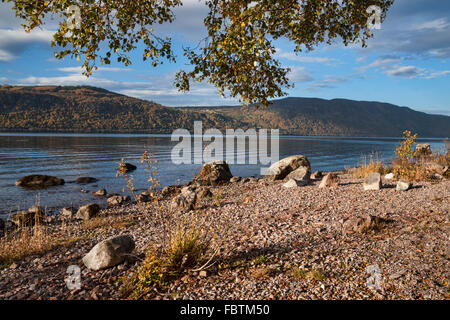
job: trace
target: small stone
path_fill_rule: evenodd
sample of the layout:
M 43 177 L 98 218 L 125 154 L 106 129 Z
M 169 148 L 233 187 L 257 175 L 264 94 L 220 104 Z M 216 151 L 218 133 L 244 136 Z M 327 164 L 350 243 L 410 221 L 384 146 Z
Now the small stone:
M 94 203 L 90 203 L 92 204 L 83 205 L 85 206 L 80 207 L 75 216 L 77 219 L 88 220 L 96 216 L 100 209 L 99 205 Z
M 138 168 L 134 165 L 129 163 L 123 163 L 120 167 L 119 169 L 123 172 L 125 173 L 133 171 L 137 169 Z
M 294 188 L 306 185 L 308 183 L 306 182 L 301 180 L 293 179 L 289 179 L 289 181 L 283 184 L 283 187 L 288 188 Z
M 96 178 L 90 177 L 80 177 L 76 179 L 76 183 L 79 184 L 87 184 L 92 183 L 98 181 Z
M 339 184 L 340 180 L 339 176 L 335 173 L 328 173 L 322 180 L 319 186 L 319 188 L 333 187 L 337 187 Z
M 105 197 L 107 195 L 107 191 L 105 189 L 101 189 L 95 192 L 92 192 L 93 197 L 94 196 L 101 197 Z
M 148 192 L 144 192 L 140 194 L 137 197 L 137 201 L 142 203 L 146 203 L 151 201 L 151 197 L 149 193 Z
M 323 177 L 323 173 L 320 171 L 314 171 L 316 172 L 312 173 L 310 178 L 314 180 L 319 179 L 321 179 Z
M 367 177 L 364 181 L 363 183 L 363 187 L 365 191 L 370 190 L 380 190 L 382 186 L 381 176 L 380 173 L 373 173 Z
M 114 206 L 123 204 L 130 201 L 132 199 L 128 196 L 114 195 L 110 197 L 109 198 L 108 196 L 107 203 L 109 206 Z
M 396 189 L 398 191 L 405 191 L 409 190 L 412 186 L 412 183 L 409 181 L 404 180 L 400 180 L 397 182 Z
M 61 213 L 60 211 L 61 216 L 65 218 L 72 219 L 75 213 L 75 210 L 73 208 L 69 208 L 65 207 L 63 209 L 62 207 Z
M 389 173 L 385 175 L 384 178 L 384 179 L 389 180 L 395 179 L 394 178 L 394 174 L 393 173 Z
M 199 276 L 203 278 L 207 277 L 207 271 L 203 270 L 199 272 Z

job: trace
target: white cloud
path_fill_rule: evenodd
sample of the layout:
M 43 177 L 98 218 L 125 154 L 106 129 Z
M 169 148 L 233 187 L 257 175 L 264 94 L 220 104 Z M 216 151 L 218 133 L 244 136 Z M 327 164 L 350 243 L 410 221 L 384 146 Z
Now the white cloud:
M 403 77 L 412 79 L 423 75 L 424 74 L 424 70 L 416 67 L 414 66 L 394 66 L 393 68 L 387 71 L 386 72 L 387 75 L 394 77 Z
M 308 82 L 314 80 L 314 78 L 312 76 L 305 68 L 301 67 L 293 66 L 294 67 L 289 67 L 291 68 L 291 72 L 288 75 L 289 80 L 295 83 L 302 82 Z
M 446 71 L 432 72 L 428 75 L 424 77 L 426 78 L 424 79 L 432 79 L 448 75 L 450 75 L 450 70 L 444 70 Z
M 283 58 L 292 61 L 294 61 L 306 63 L 316 63 L 331 64 L 335 64 L 339 62 L 339 60 L 337 59 L 326 57 L 318 57 L 304 56 L 300 56 L 292 52 L 286 52 L 284 51 L 280 48 L 276 48 L 276 56 L 279 58 Z
M 446 18 L 440 18 L 422 23 L 415 26 L 414 25 L 414 30 L 422 30 L 431 29 L 435 31 L 441 31 L 447 29 L 450 25 Z
M 50 42 L 53 36 L 54 31 L 44 30 L 35 30 L 27 34 L 23 29 L 0 29 L 0 61 L 7 62 L 14 60 L 18 57 L 25 51 L 29 48 L 33 46 L 38 45 L 50 47 Z

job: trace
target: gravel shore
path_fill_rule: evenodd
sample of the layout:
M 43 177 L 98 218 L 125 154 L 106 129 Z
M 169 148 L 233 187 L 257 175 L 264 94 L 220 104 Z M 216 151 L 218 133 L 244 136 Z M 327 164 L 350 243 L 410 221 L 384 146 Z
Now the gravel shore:
M 195 211 L 205 217 L 218 230 L 224 230 L 214 241 L 220 249 L 214 259 L 215 263 L 203 272 L 190 271 L 182 278 L 176 281 L 164 292 L 156 292 L 153 299 L 450 299 L 449 281 L 450 271 L 449 253 L 450 221 L 450 181 L 415 183 L 411 190 L 404 192 L 395 191 L 395 182 L 384 181 L 384 187 L 378 191 L 363 191 L 362 180 L 339 171 L 341 183 L 338 187 L 320 189 L 318 180 L 304 187 L 284 188 L 282 182 L 253 179 L 209 188 L 214 196 L 200 201 Z M 34 255 L 0 269 L 0 299 L 118 299 L 122 279 L 137 269 L 147 246 L 162 247 L 164 238 L 163 225 L 158 221 L 156 212 L 170 214 L 170 197 L 146 209 L 135 203 L 101 210 L 102 222 L 97 226 L 77 221 L 63 222 L 60 217 L 49 218 L 47 225 L 48 231 L 72 240 L 42 255 Z M 96 243 L 109 237 L 123 234 L 130 234 L 136 242 L 135 255 L 122 264 L 102 271 L 89 271 L 80 260 Z M 349 233 L 342 229 L 348 219 L 367 215 L 382 218 L 382 222 L 376 229 L 362 232 Z M 81 267 L 81 289 L 70 291 L 65 282 L 67 268 L 70 264 Z

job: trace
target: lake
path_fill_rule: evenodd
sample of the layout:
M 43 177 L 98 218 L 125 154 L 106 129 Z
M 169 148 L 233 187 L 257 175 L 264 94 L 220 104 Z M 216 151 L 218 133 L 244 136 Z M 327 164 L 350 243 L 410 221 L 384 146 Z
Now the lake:
M 148 183 L 148 173 L 139 162 L 144 151 L 149 151 L 157 162 L 158 172 L 157 177 L 163 186 L 190 181 L 200 168 L 200 164 L 176 165 L 171 162 L 171 151 L 176 142 L 172 142 L 169 135 L 98 134 L 19 134 L 5 133 L 0 135 L 0 216 L 4 216 L 16 211 L 28 208 L 37 202 L 51 211 L 60 207 L 73 205 L 74 207 L 94 201 L 103 205 L 107 203 L 79 190 L 84 189 L 90 192 L 103 188 L 109 193 L 121 193 L 126 184 L 122 177 L 116 177 L 116 169 L 121 159 L 138 166 L 137 170 L 131 173 L 135 187 L 140 191 L 146 190 Z M 307 156 L 311 163 L 312 170 L 330 171 L 353 167 L 360 163 L 362 156 L 377 153 L 379 160 L 388 161 L 394 156 L 394 151 L 401 138 L 328 137 L 281 136 L 279 146 L 280 159 L 289 155 L 300 154 Z M 28 190 L 15 186 L 15 181 L 21 177 L 30 174 L 45 174 L 59 177 L 67 181 L 64 185 L 41 190 Z M 260 174 L 260 165 L 229 165 L 233 175 L 246 176 L 256 176 Z M 441 150 L 445 148 L 442 139 L 418 139 L 419 143 L 430 143 L 433 150 Z M 75 178 L 89 176 L 97 178 L 98 182 L 82 186 L 75 183 Z

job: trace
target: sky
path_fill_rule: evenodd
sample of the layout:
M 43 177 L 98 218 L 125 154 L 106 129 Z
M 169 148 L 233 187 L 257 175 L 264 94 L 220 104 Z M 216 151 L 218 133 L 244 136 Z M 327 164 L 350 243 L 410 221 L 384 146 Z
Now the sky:
M 450 0 L 396 0 L 380 30 L 373 30 L 375 37 L 368 42 L 367 49 L 354 45 L 347 47 L 337 42 L 330 45 L 322 45 L 311 52 L 295 54 L 292 45 L 286 41 L 276 41 L 277 55 L 283 66 L 293 69 L 289 76 L 295 87 L 286 91 L 290 97 L 314 97 L 326 99 L 342 98 L 356 100 L 386 102 L 428 113 L 450 115 Z M 161 27 L 157 31 L 173 38 L 174 51 L 177 57 L 177 63 L 167 63 L 154 69 L 149 62 L 142 62 L 142 51 L 138 50 L 131 55 L 133 63 L 129 68 L 114 62 L 106 67 L 101 67 L 88 79 L 81 74 L 80 63 L 69 57 L 63 60 L 56 60 L 50 42 L 56 28 L 52 21 L 27 35 L 20 25 L 22 21 L 15 17 L 11 4 L 0 3 L 0 84 L 21 85 L 90 85 L 169 106 L 202 106 L 235 105 L 237 100 L 220 97 L 214 88 L 206 84 L 195 84 L 189 93 L 179 93 L 173 84 L 175 72 L 189 67 L 183 55 L 182 46 L 194 44 L 204 36 L 203 20 L 207 12 L 202 1 L 186 0 L 180 8 L 175 9 L 175 22 Z

